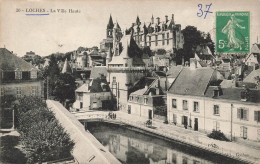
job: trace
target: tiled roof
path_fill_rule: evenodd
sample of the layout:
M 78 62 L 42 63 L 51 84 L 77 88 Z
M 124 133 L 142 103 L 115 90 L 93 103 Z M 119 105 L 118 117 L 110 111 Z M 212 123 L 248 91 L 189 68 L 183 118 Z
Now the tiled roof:
M 211 81 L 212 75 L 213 77 L 214 70 L 210 68 L 199 68 L 193 69 L 189 67 L 184 67 L 172 85 L 169 89 L 169 93 L 185 95 L 198 96 L 203 96 L 208 86 Z
M 18 69 L 22 71 L 31 71 L 33 69 L 37 69 L 34 67 L 29 63 L 25 61 L 21 58 L 18 57 L 5 48 L 0 48 L 0 69 L 4 71 L 16 71 L 14 70 Z
M 91 81 L 84 84 L 77 89 L 76 88 L 76 92 L 82 92 L 86 93 L 87 92 L 92 93 L 105 92 L 109 92 L 110 90 L 107 82 L 106 79 L 97 78 L 95 79 L 89 80 Z M 101 84 L 103 83 L 104 84 L 103 89 L 102 86 Z M 105 90 L 103 90 L 104 87 Z M 90 86 L 87 86 L 88 85 Z
M 241 92 L 245 89 L 241 88 L 221 88 L 220 90 L 221 94 L 219 96 L 215 96 L 214 99 L 221 99 L 232 100 L 241 101 Z M 248 100 L 248 102 L 260 103 L 260 90 L 249 90 L 249 94 L 250 96 Z M 213 86 L 209 86 L 205 94 L 206 97 L 210 97 L 213 98 L 213 94 L 215 87 Z
M 258 75 L 260 78 L 260 69 L 256 69 L 258 70 L 253 70 L 243 81 L 243 82 L 248 83 L 255 83 L 258 81 L 255 79 Z
M 104 76 L 107 76 L 107 71 L 106 67 L 93 67 L 92 69 L 91 67 L 91 72 L 90 77 L 91 79 L 95 79 L 101 76 L 102 73 Z
M 167 76 L 169 77 L 176 78 L 179 74 L 181 70 L 183 67 L 180 65 L 176 66 L 174 66 L 170 67 L 170 68 L 167 72 Z

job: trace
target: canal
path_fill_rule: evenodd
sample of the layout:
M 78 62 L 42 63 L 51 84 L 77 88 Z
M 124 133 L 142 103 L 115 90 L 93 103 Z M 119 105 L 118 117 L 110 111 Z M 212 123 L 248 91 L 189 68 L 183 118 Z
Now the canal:
M 106 123 L 98 122 L 88 122 L 87 125 L 87 129 L 95 136 L 97 140 L 109 150 L 120 162 L 130 164 L 147 164 L 151 163 L 162 164 L 174 163 L 181 164 L 192 164 L 225 163 L 229 164 L 234 163 L 243 163 L 220 155 L 215 154 L 199 149 L 195 149 L 192 147 L 173 141 L 168 141 L 151 136 L 131 130 L 127 127 Z

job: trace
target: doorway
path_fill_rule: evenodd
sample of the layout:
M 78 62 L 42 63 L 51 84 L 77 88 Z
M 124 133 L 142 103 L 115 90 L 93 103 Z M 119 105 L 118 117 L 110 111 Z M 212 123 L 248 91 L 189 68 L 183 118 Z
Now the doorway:
M 198 118 L 195 118 L 194 121 L 194 131 L 198 131 Z
M 152 119 L 152 111 L 153 110 L 149 109 L 148 118 L 151 119 Z
M 80 102 L 80 109 L 83 108 L 83 102 Z

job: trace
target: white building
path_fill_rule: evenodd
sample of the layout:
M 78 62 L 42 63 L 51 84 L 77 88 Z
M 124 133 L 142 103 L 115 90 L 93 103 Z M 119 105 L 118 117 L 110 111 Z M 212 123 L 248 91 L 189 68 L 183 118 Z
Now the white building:
M 260 124 L 259 126 L 260 118 L 260 94 L 259 90 L 249 90 L 241 88 L 221 88 L 218 84 L 218 80 L 221 79 L 218 72 L 210 68 L 188 68 L 183 68 L 182 70 L 170 88 L 167 94 L 167 115 L 169 123 L 185 127 L 188 129 L 209 133 L 214 129 L 223 132 L 226 136 L 239 141 L 240 138 L 257 141 L 260 141 Z
M 78 88 L 75 92 L 76 96 L 76 100 L 73 105 L 73 108 L 77 110 L 82 110 L 101 109 L 109 109 L 113 108 L 112 104 L 111 103 L 111 93 L 108 85 L 106 81 L 106 79 L 101 77 L 102 78 L 92 79 L 91 79 Z

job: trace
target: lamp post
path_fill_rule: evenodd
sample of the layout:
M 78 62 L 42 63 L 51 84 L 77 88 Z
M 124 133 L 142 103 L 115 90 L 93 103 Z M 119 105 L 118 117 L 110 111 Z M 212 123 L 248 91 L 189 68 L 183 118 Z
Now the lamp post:
M 14 125 L 15 127 L 14 123 L 15 119 L 14 118 L 14 108 L 12 111 L 12 120 L 13 124 L 12 122 L 12 128 L 10 129 L 14 130 Z

